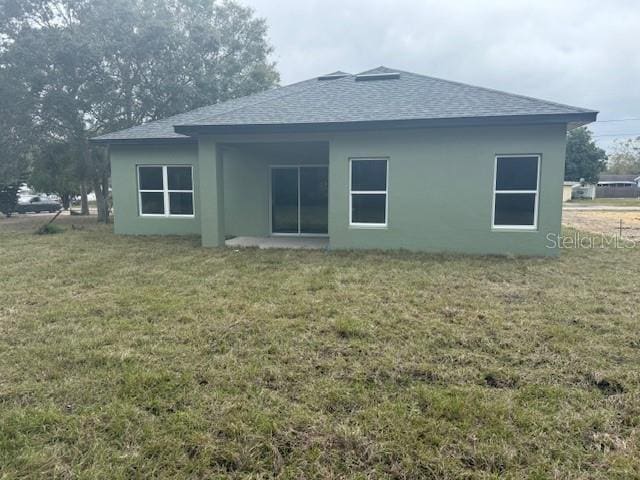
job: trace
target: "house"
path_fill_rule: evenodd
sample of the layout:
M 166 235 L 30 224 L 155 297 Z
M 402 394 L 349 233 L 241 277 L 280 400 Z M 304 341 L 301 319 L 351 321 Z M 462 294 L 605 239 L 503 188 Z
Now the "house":
M 597 186 L 616 186 L 614 187 L 640 186 L 640 175 L 636 174 L 600 174 L 598 181 Z
M 619 198 L 621 197 L 636 198 L 640 196 L 640 175 L 636 174 L 627 175 L 611 174 L 601 174 L 599 177 L 596 189 L 596 194 L 598 198 L 605 198 L 609 197 Z
M 571 200 L 573 196 L 573 192 L 576 187 L 581 185 L 580 184 L 579 182 L 566 181 L 563 183 L 562 200 L 563 202 L 567 202 Z
M 324 236 L 330 249 L 401 249 L 492 254 L 554 255 L 558 250 L 549 246 L 548 236 L 560 233 L 566 130 L 595 121 L 598 112 L 383 67 L 356 74 L 337 72 L 94 138 L 93 142 L 110 145 L 116 234 L 197 234 L 204 246 L 224 246 L 226 237 Z

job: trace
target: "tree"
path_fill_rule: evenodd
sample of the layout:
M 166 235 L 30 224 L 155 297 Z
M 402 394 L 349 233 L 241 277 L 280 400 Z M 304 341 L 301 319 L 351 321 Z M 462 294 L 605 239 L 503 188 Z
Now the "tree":
M 609 159 L 607 171 L 613 174 L 629 174 L 640 175 L 640 137 L 633 139 L 629 139 L 622 141 L 616 141 L 613 149 L 613 153 L 609 156 Z
M 29 178 L 29 184 L 39 191 L 57 193 L 61 197 L 64 208 L 69 208 L 71 198 L 81 192 L 81 182 L 77 179 L 84 178 L 83 172 L 78 172 L 79 165 L 76 159 L 82 156 L 70 149 L 68 145 L 62 142 L 53 142 L 40 147 L 31 162 L 32 172 Z
M 20 183 L 24 178 L 26 171 L 26 166 L 23 160 L 27 158 L 31 150 L 31 122 L 28 102 L 24 91 L 19 86 L 12 82 L 6 71 L 0 67 L 0 188 Z M 0 53 L 3 45 L 0 41 Z
M 565 167 L 565 180 L 579 181 L 584 178 L 585 182 L 596 183 L 600 174 L 606 167 L 606 163 L 607 157 L 605 151 L 597 146 L 593 140 L 591 132 L 585 127 L 581 127 L 569 131 L 567 138 L 566 158 Z
M 0 69 L 0 116 L 0 131 L 5 132 L 0 138 L 0 213 L 9 216 L 16 211 L 19 187 L 26 175 L 26 169 L 21 159 L 26 158 L 29 152 L 28 129 L 24 126 L 30 122 L 26 111 L 20 109 L 24 106 L 23 100 L 18 95 L 19 89 L 7 82 L 3 82 L 6 73 Z
M 108 220 L 109 167 L 105 151 L 91 147 L 89 140 L 92 136 L 128 127 L 195 108 L 266 89 L 276 84 L 278 77 L 273 63 L 268 60 L 271 49 L 266 40 L 265 20 L 254 18 L 251 10 L 229 0 L 221 2 L 210 0 L 5 0 L 0 7 L 0 68 L 4 73 L 2 80 L 22 87 L 22 96 L 29 101 L 30 129 L 39 144 L 63 144 L 78 163 L 79 182 L 87 181 L 95 192 L 100 220 Z
M 12 183 L 10 184 L 0 184 L 0 213 L 4 214 L 5 216 L 10 217 L 16 210 L 18 202 L 18 193 L 19 183 Z

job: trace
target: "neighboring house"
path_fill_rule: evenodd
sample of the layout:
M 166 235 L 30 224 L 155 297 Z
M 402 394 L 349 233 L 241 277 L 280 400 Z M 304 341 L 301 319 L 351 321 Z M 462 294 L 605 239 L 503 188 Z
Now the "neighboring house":
M 595 121 L 598 112 L 392 69 L 381 67 L 356 75 L 337 72 L 95 138 L 94 142 L 110 145 L 116 233 L 127 234 L 201 234 L 202 246 L 223 246 L 226 236 L 328 236 L 329 249 L 374 248 L 497 254 L 554 255 L 558 249 L 550 248 L 549 235 L 560 233 L 566 130 Z
M 598 198 L 618 198 L 623 197 L 632 198 L 636 198 L 640 196 L 640 175 L 634 174 L 629 175 L 609 174 L 601 174 L 597 183 L 596 194 Z
M 600 174 L 598 181 L 597 186 L 606 186 L 619 187 L 624 188 L 630 186 L 640 186 L 640 175 L 634 174 L 627 175 L 617 174 Z
M 573 196 L 573 192 L 575 187 L 580 186 L 579 182 L 566 181 L 563 183 L 562 200 L 563 202 L 567 202 L 571 200 Z

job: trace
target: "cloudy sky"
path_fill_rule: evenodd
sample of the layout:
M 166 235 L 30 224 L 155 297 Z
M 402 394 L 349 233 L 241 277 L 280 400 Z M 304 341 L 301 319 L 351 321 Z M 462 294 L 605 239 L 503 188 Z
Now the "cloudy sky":
M 618 133 L 640 135 L 640 0 L 439 0 L 240 0 L 255 9 L 257 15 L 266 18 L 270 28 L 270 38 L 275 50 L 274 57 L 285 84 L 338 70 L 356 73 L 381 65 L 599 110 L 599 120 L 617 120 L 599 123 L 591 126 L 601 146 L 610 147 Z M 616 121 L 631 118 L 637 121 Z

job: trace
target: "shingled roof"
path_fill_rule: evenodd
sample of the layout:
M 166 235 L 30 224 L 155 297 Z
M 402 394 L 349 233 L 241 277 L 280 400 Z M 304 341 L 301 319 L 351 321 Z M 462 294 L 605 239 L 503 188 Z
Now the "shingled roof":
M 206 107 L 158 121 L 151 122 L 128 129 L 94 138 L 94 142 L 164 141 L 188 140 L 189 136 L 201 133 L 253 133 L 287 131 L 325 131 L 347 129 L 400 128 L 431 126 L 535 123 L 567 123 L 570 128 L 595 121 L 596 111 L 465 84 L 383 67 L 355 75 L 337 72 L 290 85 Z

